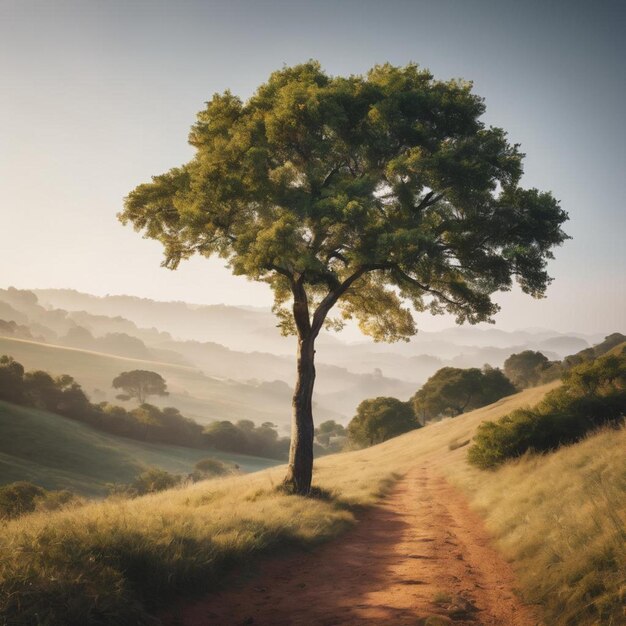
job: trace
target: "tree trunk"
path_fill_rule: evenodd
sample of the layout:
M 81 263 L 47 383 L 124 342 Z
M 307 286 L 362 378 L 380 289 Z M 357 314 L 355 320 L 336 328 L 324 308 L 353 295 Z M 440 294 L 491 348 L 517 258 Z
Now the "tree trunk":
M 292 404 L 292 429 L 288 470 L 284 483 L 294 494 L 306 495 L 310 492 L 313 466 L 313 451 L 314 429 L 312 409 L 312 397 L 315 377 L 314 354 L 314 339 L 310 336 L 303 339 L 299 337 L 298 344 L 297 367 L 297 379 Z

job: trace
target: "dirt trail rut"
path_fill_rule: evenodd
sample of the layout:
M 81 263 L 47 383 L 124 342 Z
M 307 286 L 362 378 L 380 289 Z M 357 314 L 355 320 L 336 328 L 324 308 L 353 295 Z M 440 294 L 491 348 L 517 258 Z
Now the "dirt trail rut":
M 180 606 L 165 617 L 164 624 L 191 626 L 223 626 L 248 624 L 255 626 L 320 625 L 427 625 L 453 624 L 457 626 L 534 626 L 539 622 L 533 610 L 520 602 L 513 592 L 515 581 L 511 568 L 491 546 L 480 518 L 469 509 L 463 496 L 446 482 L 432 467 L 422 465 L 409 473 L 381 503 L 363 515 L 355 529 L 309 553 L 299 553 L 262 562 L 257 575 L 224 592 L 212 594 L 197 602 Z

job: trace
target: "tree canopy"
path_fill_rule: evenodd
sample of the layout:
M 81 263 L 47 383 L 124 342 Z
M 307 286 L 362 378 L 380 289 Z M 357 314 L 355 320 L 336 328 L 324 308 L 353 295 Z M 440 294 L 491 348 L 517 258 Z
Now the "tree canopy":
M 548 358 L 542 352 L 527 350 L 520 353 L 513 354 L 506 359 L 504 363 L 504 371 L 507 377 L 520 389 L 538 385 L 542 380 L 542 375 L 544 371 L 548 369 L 551 364 Z
M 329 304 L 342 295 L 342 314 L 359 319 L 362 330 L 378 339 L 393 340 L 415 333 L 413 318 L 402 304 L 405 297 L 417 310 L 450 311 L 461 321 L 486 321 L 499 309 L 488 296 L 495 291 L 510 288 L 514 276 L 527 294 L 542 295 L 549 280 L 545 267 L 551 248 L 566 238 L 560 227 L 567 217 L 550 193 L 519 188 L 523 156 L 517 145 L 508 144 L 504 130 L 486 126 L 479 120 L 486 106 L 467 81 L 436 81 L 430 72 L 415 65 L 397 68 L 387 64 L 374 67 L 366 76 L 328 77 L 315 61 L 277 71 L 246 103 L 228 91 L 213 96 L 191 130 L 188 140 L 197 153 L 189 163 L 156 177 L 130 192 L 120 218 L 165 245 L 165 265 L 172 268 L 195 253 L 225 257 L 234 273 L 266 281 L 273 287 L 284 330 L 294 330 L 294 320 L 281 308 L 292 296 L 292 287 L 306 288 L 309 299 Z M 323 314 L 311 321 L 315 330 L 323 324 Z M 359 279 L 359 289 L 349 289 Z
M 365 400 L 359 404 L 355 417 L 350 422 L 347 429 L 350 441 L 360 446 L 369 446 L 379 443 L 396 436 L 420 427 L 410 403 L 404 402 L 392 397 L 379 397 L 372 399 Z
M 494 292 L 510 289 L 514 278 L 526 293 L 540 298 L 551 280 L 545 268 L 553 247 L 567 239 L 560 227 L 568 217 L 550 193 L 520 187 L 523 155 L 500 128 L 488 127 L 480 119 L 485 109 L 483 99 L 472 92 L 472 83 L 460 80 L 437 81 L 429 71 L 412 64 L 402 67 L 377 65 L 364 76 L 331 77 L 314 61 L 275 71 L 246 103 L 229 91 L 214 95 L 199 114 L 188 138 L 196 153 L 190 161 L 138 186 L 128 195 L 119 218 L 164 245 L 164 265 L 172 269 L 194 254 L 223 257 L 234 274 L 269 283 L 275 294 L 275 308 L 283 332 L 298 334 L 298 376 L 294 398 L 294 418 L 288 479 L 301 494 L 309 491 L 313 459 L 312 395 L 315 376 L 313 342 L 325 324 L 338 329 L 345 319 L 356 319 L 362 331 L 380 341 L 406 339 L 417 331 L 412 312 L 452 313 L 459 323 L 489 321 L 500 308 L 491 300 Z M 336 303 L 341 314 L 340 319 L 328 317 Z
M 449 367 L 442 368 L 435 373 L 412 398 L 414 409 L 418 417 L 423 422 L 442 416 L 456 416 L 465 412 L 491 403 L 507 395 L 514 393 L 516 389 L 509 379 L 499 369 L 486 366 L 482 371 L 477 368 L 464 369 Z
M 141 405 L 145 403 L 148 397 L 152 395 L 166 396 L 168 395 L 166 382 L 161 375 L 155 372 L 146 370 L 131 370 L 133 371 L 123 372 L 112 381 L 112 386 L 116 389 L 121 389 L 125 392 L 117 396 L 118 399 L 124 400 L 137 399 Z

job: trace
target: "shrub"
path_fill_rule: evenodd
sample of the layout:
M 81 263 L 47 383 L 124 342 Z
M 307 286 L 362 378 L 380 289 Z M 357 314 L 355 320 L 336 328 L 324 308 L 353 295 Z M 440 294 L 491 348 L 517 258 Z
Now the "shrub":
M 37 510 L 53 511 L 71 504 L 78 504 L 83 501 L 69 490 L 49 491 L 35 484 L 25 481 L 19 481 L 0 487 L 0 519 L 12 519 Z
M 32 483 L 25 481 L 18 481 L 0 488 L 0 518 L 14 518 L 26 513 L 34 511 L 36 507 L 36 500 L 46 494 L 44 489 Z
M 194 481 L 202 480 L 213 477 L 222 476 L 236 472 L 240 468 L 236 465 L 232 465 L 216 459 L 210 458 L 205 458 L 197 462 L 194 466 L 194 470 L 190 477 Z
M 131 498 L 162 491 L 181 485 L 185 479 L 182 475 L 173 474 L 159 468 L 153 467 L 144 471 L 137 477 L 133 483 L 127 484 L 108 484 L 109 495 L 114 496 L 118 496 Z
M 608 355 L 575 367 L 564 374 L 562 386 L 547 394 L 543 401 L 532 409 L 519 409 L 495 422 L 486 422 L 480 425 L 474 438 L 474 444 L 468 451 L 468 461 L 482 469 L 495 467 L 508 459 L 517 457 L 528 451 L 546 452 L 580 440 L 590 431 L 603 425 L 620 423 L 626 413 L 626 353 L 619 355 Z

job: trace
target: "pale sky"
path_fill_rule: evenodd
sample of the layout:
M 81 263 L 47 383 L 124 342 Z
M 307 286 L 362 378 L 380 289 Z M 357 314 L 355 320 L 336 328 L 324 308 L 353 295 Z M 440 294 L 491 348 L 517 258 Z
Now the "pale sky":
M 268 287 L 232 277 L 219 261 L 191 260 L 174 272 L 160 268 L 161 248 L 115 220 L 125 195 L 140 183 L 189 159 L 193 154 L 185 139 L 196 114 L 213 93 L 228 88 L 245 99 L 276 69 L 315 57 L 330 74 L 365 73 L 373 64 L 418 62 L 441 79 L 459 77 L 474 80 L 476 92 L 487 100 L 486 122 L 505 128 L 526 154 L 524 185 L 552 191 L 571 216 L 565 230 L 574 238 L 558 250 L 549 270 L 556 279 L 541 302 L 513 292 L 498 298 L 504 310 L 496 317 L 498 328 L 548 327 L 563 331 L 599 332 L 626 331 L 626 250 L 625 246 L 626 150 L 625 4 L 620 2 L 478 0 L 290 2 L 61 0 L 0 0 L 0 287 L 68 287 L 100 295 L 122 293 L 157 299 L 264 306 L 272 302 Z M 452 320 L 421 315 L 417 324 L 426 331 L 450 325 Z

